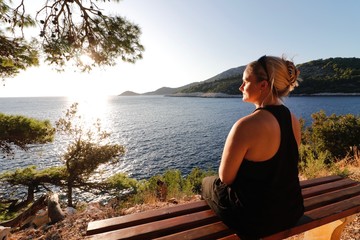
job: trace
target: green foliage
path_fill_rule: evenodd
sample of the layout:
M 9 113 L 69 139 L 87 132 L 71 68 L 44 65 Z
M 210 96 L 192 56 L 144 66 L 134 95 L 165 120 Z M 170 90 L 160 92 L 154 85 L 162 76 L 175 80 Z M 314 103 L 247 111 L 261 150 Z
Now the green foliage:
M 30 9 L 27 4 L 32 4 L 31 0 L 21 1 L 1 0 L 0 5 L 0 22 L 4 31 L 0 31 L 0 77 L 6 78 L 15 76 L 21 69 L 25 69 L 31 66 L 37 66 L 39 62 L 39 56 L 44 56 L 45 61 L 58 67 L 58 70 L 64 70 L 67 65 L 73 64 L 82 71 L 90 71 L 94 66 L 115 65 L 117 58 L 132 63 L 141 58 L 144 47 L 140 44 L 139 39 L 141 32 L 140 28 L 123 17 L 107 15 L 103 10 L 108 1 L 44 1 L 35 12 L 25 12 Z M 25 32 L 24 29 L 36 26 L 41 26 L 35 36 L 30 36 L 31 32 Z M 82 59 L 85 54 L 92 61 L 86 64 Z M 31 42 L 24 40 L 32 38 Z M 113 0 L 114 3 L 120 0 Z
M 316 152 L 310 145 L 306 145 L 302 144 L 299 149 L 300 157 L 300 161 L 299 168 L 301 175 L 305 176 L 307 179 L 311 179 L 324 176 L 332 175 L 349 176 L 350 174 L 349 170 L 345 168 L 341 170 L 333 160 L 332 161 L 331 155 L 328 151 L 322 152 Z
M 304 175 L 307 179 L 311 179 L 317 177 L 328 174 L 329 168 L 329 161 L 330 157 L 328 152 L 316 152 L 308 145 L 301 144 L 300 147 L 299 151 L 300 157 L 300 166 L 299 164 L 301 174 Z
M 306 63 L 300 64 L 297 66 L 301 72 L 300 77 L 302 80 L 299 86 L 291 93 L 298 94 L 332 93 L 360 93 L 360 58 L 330 58 L 323 60 L 323 59 L 311 61 Z M 186 88 L 179 88 L 179 92 L 184 93 L 193 93 L 197 92 L 208 93 L 224 93 L 232 95 L 236 95 L 240 94 L 239 89 L 242 79 L 242 73 L 239 73 L 239 76 L 212 81 L 207 81 L 192 85 Z
M 223 93 L 232 95 L 236 95 L 240 94 L 239 88 L 241 84 L 242 75 L 238 77 L 234 78 L 230 78 L 219 80 L 218 80 L 211 82 L 206 82 L 191 86 L 180 91 L 182 93 L 194 93 L 198 92 L 209 93 Z
M 214 171 L 209 170 L 207 171 L 202 170 L 198 167 L 193 169 L 192 170 L 187 176 L 185 180 L 185 184 L 184 191 L 188 193 L 188 194 L 192 194 L 194 193 L 199 194 L 201 193 L 202 179 L 207 176 L 210 176 L 218 174 Z
M 114 175 L 105 180 L 105 185 L 106 183 L 107 188 L 111 189 L 115 189 L 119 191 L 127 189 L 132 189 L 136 191 L 139 185 L 138 181 L 136 179 L 130 178 L 125 174 L 123 173 L 118 173 Z
M 13 185 L 23 185 L 27 186 L 33 182 L 35 178 L 36 172 L 36 166 L 29 166 L 29 167 L 18 169 L 17 169 L 14 171 L 9 171 L 5 172 L 0 175 L 0 179 L 9 183 Z
M 78 139 L 76 142 L 69 145 L 66 152 L 63 157 L 68 172 L 71 178 L 76 181 L 83 182 L 97 169 L 99 165 L 106 163 L 116 163 L 118 159 L 124 152 L 124 147 L 116 144 L 111 145 L 109 144 L 101 146 L 96 143 L 85 140 Z
M 300 94 L 301 93 L 305 93 L 309 94 L 326 92 L 331 93 L 360 93 L 360 58 L 330 58 L 323 60 L 323 59 L 311 61 L 307 63 L 301 64 L 298 67 L 301 73 L 300 77 L 303 79 L 299 87 L 294 90 L 294 93 Z
M 35 49 L 36 44 L 34 41 L 30 42 L 27 42 L 23 39 L 11 39 L 7 37 L 0 35 L 0 78 L 4 79 L 7 78 L 12 77 L 18 74 L 20 70 L 23 70 L 29 67 L 35 66 L 39 66 L 39 58 L 38 53 L 36 47 Z
M 334 114 L 327 116 L 324 111 L 320 111 L 320 112 L 312 114 L 313 121 L 311 126 L 303 132 L 303 143 L 311 145 L 315 152 L 329 152 L 332 157 L 340 158 L 344 158 L 349 152 L 353 146 L 360 147 L 360 117 L 351 114 L 343 115 L 338 116 Z
M 0 175 L 0 179 L 7 182 L 12 185 L 17 186 L 15 185 L 20 185 L 28 187 L 35 189 L 40 185 L 47 183 L 60 186 L 67 176 L 66 170 L 63 166 L 56 167 L 52 167 L 45 169 L 41 170 L 37 170 L 35 166 L 29 166 L 24 168 L 18 168 L 13 171 L 6 171 Z
M 7 115 L 0 113 L 0 149 L 3 153 L 12 154 L 14 153 L 14 145 L 26 151 L 28 144 L 41 144 L 53 141 L 55 132 L 55 129 L 53 128 L 48 120 L 43 121 L 25 117 L 23 116 L 19 116 Z
M 346 169 L 340 169 L 337 165 L 338 161 L 353 154 L 351 150 L 359 147 L 360 143 L 360 117 L 350 114 L 338 116 L 334 114 L 327 116 L 323 110 L 316 113 L 312 114 L 313 121 L 311 126 L 305 128 L 305 124 L 303 120 L 300 121 L 302 126 L 302 143 L 299 150 L 300 156 L 300 173 L 308 178 L 312 178 L 332 174 L 348 176 L 350 172 Z
M 178 170 L 169 170 L 165 172 L 163 176 L 164 182 L 165 182 L 167 187 L 168 195 L 171 196 L 176 197 L 174 198 L 180 197 L 181 191 L 184 184 L 184 180 L 182 176 L 181 177 L 181 172 Z
M 143 202 L 147 200 L 144 198 L 156 198 L 157 193 L 159 189 L 158 181 L 163 182 L 167 189 L 167 199 L 175 198 L 179 199 L 186 196 L 190 196 L 201 193 L 201 186 L 202 180 L 205 176 L 209 176 L 217 174 L 213 171 L 205 171 L 198 168 L 194 168 L 186 177 L 182 176 L 181 172 L 178 170 L 167 170 L 164 174 L 156 175 L 147 180 L 144 180 L 138 183 L 136 196 L 133 197 L 138 202 Z

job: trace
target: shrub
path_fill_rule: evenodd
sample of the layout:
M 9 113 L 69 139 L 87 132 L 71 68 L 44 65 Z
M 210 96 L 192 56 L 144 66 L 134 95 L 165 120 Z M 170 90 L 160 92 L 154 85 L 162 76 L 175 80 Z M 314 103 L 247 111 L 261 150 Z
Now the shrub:
M 360 117 L 350 114 L 338 116 L 334 114 L 327 116 L 323 110 L 322 111 L 312 114 L 313 121 L 311 126 L 306 129 L 303 134 L 303 144 L 308 144 L 318 153 L 325 152 L 329 152 L 332 157 L 339 158 L 344 158 L 350 151 L 354 147 L 360 147 Z
M 166 200 L 173 198 L 179 199 L 188 196 L 201 193 L 201 185 L 202 179 L 206 176 L 215 175 L 215 171 L 205 171 L 198 168 L 195 168 L 184 178 L 179 170 L 167 170 L 164 174 L 160 175 L 156 175 L 147 180 L 143 180 L 138 182 L 137 187 L 137 192 L 132 196 L 132 200 L 137 203 L 152 202 L 159 198 L 159 191 L 161 191 L 161 186 L 165 186 L 167 191 L 166 196 Z
M 299 149 L 300 159 L 300 166 L 299 164 L 301 175 L 302 175 L 308 179 L 324 176 L 328 175 L 329 165 L 329 152 L 320 152 L 318 153 L 314 151 L 311 147 L 312 146 L 302 144 Z

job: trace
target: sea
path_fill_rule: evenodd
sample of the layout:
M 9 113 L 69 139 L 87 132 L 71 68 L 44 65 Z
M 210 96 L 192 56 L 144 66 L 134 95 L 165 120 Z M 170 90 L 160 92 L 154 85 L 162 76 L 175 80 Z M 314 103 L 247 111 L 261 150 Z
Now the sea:
M 73 103 L 78 103 L 78 113 L 81 117 L 84 128 L 91 128 L 98 118 L 101 123 L 102 129 L 110 133 L 110 142 L 123 145 L 126 150 L 125 155 L 121 157 L 116 165 L 109 166 L 105 165 L 99 169 L 99 177 L 103 178 L 119 172 L 125 173 L 130 177 L 140 180 L 174 169 L 180 170 L 182 174 L 186 175 L 195 167 L 206 170 L 216 170 L 219 164 L 224 143 L 228 133 L 234 123 L 240 118 L 253 112 L 255 108 L 252 104 L 244 103 L 241 98 L 214 98 L 151 96 L 140 95 L 142 96 L 115 96 L 84 98 L 56 97 L 6 98 L 0 98 L 0 113 L 15 115 L 21 115 L 42 120 L 49 120 L 55 127 L 55 122 L 60 118 L 65 116 L 66 111 Z M 359 116 L 360 112 L 360 96 L 302 96 L 284 98 L 284 104 L 299 118 L 305 119 L 305 125 L 311 125 L 312 120 L 311 115 L 322 110 L 328 115 L 353 114 Z M 46 144 L 36 144 L 30 145 L 28 151 L 17 150 L 13 156 L 0 155 L 0 174 L 5 171 L 33 165 L 40 169 L 63 164 L 62 157 L 69 143 L 69 139 L 62 135 L 56 135 L 54 142 Z

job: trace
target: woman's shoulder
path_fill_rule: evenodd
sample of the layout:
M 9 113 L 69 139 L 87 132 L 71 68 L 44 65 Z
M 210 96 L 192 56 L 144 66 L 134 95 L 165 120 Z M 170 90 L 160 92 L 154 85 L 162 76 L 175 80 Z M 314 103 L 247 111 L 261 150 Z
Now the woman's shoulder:
M 273 118 L 273 115 L 268 111 L 264 109 L 259 109 L 248 115 L 240 119 L 239 118 L 240 122 L 253 123 L 259 123 L 263 122 L 265 123 L 270 119 L 268 118 Z
M 250 114 L 239 119 L 234 125 L 235 126 L 238 128 L 258 128 L 264 124 L 270 123 L 268 122 L 272 120 L 269 119 L 274 117 L 269 112 L 261 110 L 259 110 Z

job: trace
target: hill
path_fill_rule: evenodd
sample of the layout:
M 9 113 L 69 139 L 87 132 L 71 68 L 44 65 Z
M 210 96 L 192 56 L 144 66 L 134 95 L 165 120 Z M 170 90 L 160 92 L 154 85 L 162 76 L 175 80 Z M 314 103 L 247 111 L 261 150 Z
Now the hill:
M 126 91 L 122 93 L 118 96 L 135 96 L 140 95 L 140 94 L 130 91 Z
M 303 81 L 301 82 L 299 87 L 294 90 L 294 94 L 304 94 L 327 93 L 360 93 L 360 58 L 330 58 L 323 60 L 321 59 L 312 61 L 298 65 L 300 72 L 300 76 Z
M 300 71 L 300 77 L 302 80 L 299 87 L 298 86 L 291 94 L 334 94 L 343 93 L 347 94 L 354 93 L 360 94 L 360 58 L 338 58 L 332 58 L 315 60 L 297 65 Z M 168 88 L 164 87 L 152 92 L 145 93 L 145 95 L 163 95 L 186 96 L 186 94 L 192 95 L 196 94 L 200 96 L 202 95 L 198 93 L 221 93 L 231 95 L 239 95 L 239 85 L 240 87 L 243 72 L 246 66 L 239 66 L 241 67 L 232 68 L 204 81 L 196 82 L 177 88 Z

